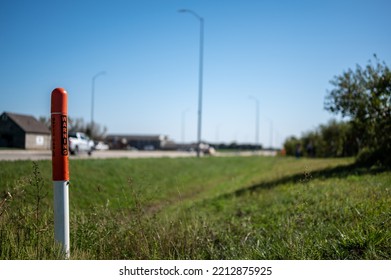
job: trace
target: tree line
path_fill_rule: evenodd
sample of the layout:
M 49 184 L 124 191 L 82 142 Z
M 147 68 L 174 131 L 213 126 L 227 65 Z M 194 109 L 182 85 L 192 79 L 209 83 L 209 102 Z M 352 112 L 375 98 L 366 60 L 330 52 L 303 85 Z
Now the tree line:
M 344 157 L 357 156 L 357 163 L 368 165 L 391 165 L 391 70 L 384 62 L 380 62 L 375 54 L 375 62 L 371 61 L 364 67 L 357 65 L 355 70 L 349 69 L 329 82 L 334 88 L 328 93 L 325 99 L 324 108 L 331 113 L 339 115 L 348 120 L 339 122 L 335 120 L 320 126 L 314 130 L 304 133 L 301 138 L 291 137 L 285 140 L 284 147 L 287 155 L 318 157 Z
M 358 140 L 358 136 L 352 126 L 349 122 L 339 122 L 335 120 L 331 120 L 325 125 L 321 125 L 317 128 L 311 131 L 305 133 L 299 138 L 292 136 L 285 140 L 284 147 L 287 155 L 291 155 L 299 157 L 303 156 L 312 157 L 349 157 L 357 155 L 359 149 Z
M 68 116 L 68 128 L 69 132 L 82 132 L 89 136 L 91 139 L 103 141 L 105 138 L 107 130 L 107 127 L 103 126 L 99 124 L 95 123 L 92 125 L 91 123 L 85 122 L 83 118 L 73 118 Z M 51 119 L 47 117 L 41 116 L 40 118 L 39 116 L 39 121 L 45 124 L 49 129 L 50 131 L 51 127 Z

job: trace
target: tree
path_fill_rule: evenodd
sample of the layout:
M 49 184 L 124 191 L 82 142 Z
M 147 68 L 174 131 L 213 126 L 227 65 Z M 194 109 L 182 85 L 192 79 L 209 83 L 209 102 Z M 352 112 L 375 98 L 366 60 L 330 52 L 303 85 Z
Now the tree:
M 320 155 L 324 157 L 344 157 L 353 156 L 357 155 L 358 150 L 357 147 L 357 135 L 355 134 L 351 124 L 347 122 L 338 122 L 335 120 L 331 120 L 325 125 L 319 125 L 319 133 L 321 136 L 321 140 L 322 142 L 320 146 L 322 148 L 322 152 Z
M 369 164 L 379 163 L 387 165 L 391 163 L 390 154 L 391 156 L 391 73 L 389 67 L 383 62 L 381 64 L 375 55 L 376 63 L 369 62 L 365 69 L 358 65 L 354 71 L 350 69 L 339 76 L 336 76 L 330 83 L 335 87 L 329 93 L 325 101 L 325 109 L 336 114 L 340 114 L 344 117 L 349 117 L 353 128 L 359 137 L 359 149 L 370 154 L 366 156 Z
M 102 127 L 101 125 L 94 123 L 93 130 L 91 130 L 91 124 L 86 124 L 82 118 L 74 118 L 68 117 L 68 128 L 70 132 L 82 132 L 86 133 L 89 137 L 95 140 L 104 140 L 107 130 L 106 126 Z M 44 124 L 49 128 L 50 131 L 51 127 L 51 119 L 43 116 L 41 116 L 40 118 L 39 116 L 39 121 Z
M 91 127 L 91 123 L 87 124 L 86 124 L 82 118 L 70 118 L 69 116 L 69 122 L 68 120 L 69 127 L 69 131 L 76 132 L 82 132 L 86 133 L 89 137 L 95 140 L 104 140 L 107 130 L 107 128 L 100 125 L 96 123 L 95 122 L 92 130 Z
M 298 156 L 298 151 L 299 147 L 301 150 L 302 142 L 302 141 L 294 136 L 290 136 L 292 137 L 287 138 L 284 143 L 284 147 L 286 154 L 286 155 L 295 156 L 295 155 Z

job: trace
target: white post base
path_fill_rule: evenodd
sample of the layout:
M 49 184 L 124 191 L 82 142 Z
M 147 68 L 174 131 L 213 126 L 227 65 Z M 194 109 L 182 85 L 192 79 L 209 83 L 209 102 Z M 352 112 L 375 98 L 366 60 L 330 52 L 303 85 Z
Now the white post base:
M 69 259 L 70 253 L 70 245 L 69 222 L 69 181 L 53 181 L 54 189 L 54 218 L 55 240 L 62 245 L 63 250 L 66 259 Z

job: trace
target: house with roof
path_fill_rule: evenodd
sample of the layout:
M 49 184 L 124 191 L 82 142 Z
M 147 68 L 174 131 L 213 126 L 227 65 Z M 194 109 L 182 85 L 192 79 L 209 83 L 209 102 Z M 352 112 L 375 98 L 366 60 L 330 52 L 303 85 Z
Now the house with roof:
M 40 122 L 34 117 L 30 115 L 26 115 L 4 112 L 0 116 L 0 147 L 16 148 L 25 149 L 46 150 L 50 149 L 51 133 L 48 127 L 44 124 Z

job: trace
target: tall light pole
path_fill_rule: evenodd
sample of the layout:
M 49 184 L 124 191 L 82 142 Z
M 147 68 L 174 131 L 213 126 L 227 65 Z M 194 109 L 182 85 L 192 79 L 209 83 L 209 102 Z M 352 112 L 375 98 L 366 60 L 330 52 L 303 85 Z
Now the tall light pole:
M 249 98 L 255 100 L 256 104 L 256 113 L 255 130 L 255 142 L 256 146 L 259 145 L 259 101 L 256 97 L 252 96 L 249 96 Z
M 198 15 L 198 14 L 191 10 L 186 9 L 182 9 L 177 12 L 184 13 L 188 13 L 192 15 L 199 20 L 200 24 L 200 35 L 199 56 L 199 87 L 198 108 L 198 118 L 197 139 L 197 157 L 200 157 L 201 138 L 202 108 L 202 99 L 203 77 L 203 44 L 204 38 L 203 40 L 204 34 L 204 19 Z
M 95 84 L 95 80 L 98 76 L 106 74 L 106 72 L 104 71 L 102 71 L 96 74 L 92 77 L 92 89 L 91 106 L 91 138 L 92 136 L 94 125 L 94 98 Z

